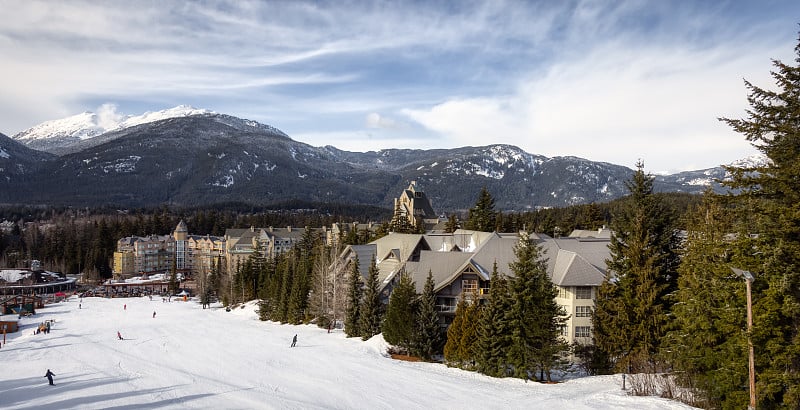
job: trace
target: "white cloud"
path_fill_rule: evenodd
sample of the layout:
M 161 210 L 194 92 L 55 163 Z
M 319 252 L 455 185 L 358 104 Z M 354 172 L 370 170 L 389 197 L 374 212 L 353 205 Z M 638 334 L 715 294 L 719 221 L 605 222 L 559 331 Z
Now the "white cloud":
M 405 124 L 397 121 L 391 118 L 372 112 L 367 115 L 366 120 L 366 127 L 374 129 L 382 129 L 397 130 L 407 128 Z
M 746 104 L 742 76 L 759 84 L 771 84 L 767 76 L 771 56 L 790 61 L 797 24 L 775 29 L 799 7 L 779 2 L 784 11 L 748 14 L 728 4 L 628 2 L 463 2 L 443 8 L 440 3 L 346 2 L 342 3 L 234 1 L 143 3 L 139 2 L 45 1 L 6 1 L 0 17 L 0 130 L 10 134 L 44 121 L 76 114 L 109 100 L 157 111 L 171 104 L 186 103 L 301 131 L 292 138 L 347 133 L 343 140 L 359 150 L 395 147 L 430 148 L 508 143 L 545 155 L 575 155 L 632 166 L 638 157 L 658 169 L 683 169 L 691 164 L 716 165 L 709 162 L 747 150 L 749 145 L 716 120 L 717 116 L 740 116 Z M 105 119 L 113 122 L 118 110 L 108 106 Z
M 97 125 L 105 130 L 116 128 L 125 117 L 125 115 L 119 112 L 116 104 L 110 103 L 105 103 L 96 109 L 95 113 L 97 117 Z
M 752 82 L 769 81 L 769 58 L 779 51 L 755 43 L 748 46 L 753 52 L 744 54 L 738 49 L 722 47 L 702 50 L 657 46 L 646 48 L 633 47 L 629 44 L 609 44 L 580 57 L 552 65 L 546 75 L 521 81 L 514 95 L 475 99 L 455 98 L 423 110 L 409 108 L 404 113 L 430 130 L 443 134 L 455 145 L 470 144 L 508 143 L 517 145 L 530 152 L 552 156 L 570 155 L 631 166 L 641 157 L 649 168 L 672 171 L 720 165 L 723 153 L 731 161 L 754 152 L 748 143 L 716 119 L 721 116 L 740 116 L 746 106 L 745 92 L 741 79 L 743 73 L 759 73 Z

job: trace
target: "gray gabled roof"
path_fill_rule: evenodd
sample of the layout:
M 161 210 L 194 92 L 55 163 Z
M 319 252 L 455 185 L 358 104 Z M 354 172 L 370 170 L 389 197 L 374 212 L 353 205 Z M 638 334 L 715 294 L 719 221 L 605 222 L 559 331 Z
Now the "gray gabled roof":
M 428 273 L 431 272 L 435 285 L 435 289 L 437 290 L 451 282 L 454 276 L 461 272 L 467 265 L 470 261 L 473 254 L 461 252 L 446 252 L 422 251 L 419 262 L 407 262 L 405 266 L 405 272 L 410 274 L 416 285 L 417 292 L 422 293 Z
M 364 245 L 351 245 L 345 248 L 342 254 L 344 257 L 353 258 L 357 257 L 359 264 L 359 271 L 363 278 L 367 278 L 371 261 L 375 258 L 377 247 L 373 244 L 366 244 Z
M 462 233 L 460 234 L 446 234 L 426 234 L 424 237 L 430 248 L 430 250 L 442 252 L 456 251 L 460 251 L 470 246 L 471 239 L 471 235 Z
M 367 278 L 370 258 L 375 258 L 378 262 L 380 286 L 385 287 L 402 271 L 410 274 L 416 285 L 417 291 L 422 292 L 429 270 L 433 277 L 437 291 L 450 284 L 468 267 L 472 266 L 483 280 L 489 280 L 495 263 L 499 272 L 513 277 L 509 265 L 516 261 L 515 248 L 518 242 L 518 235 L 487 232 L 459 231 L 452 236 L 441 235 L 390 234 L 367 245 L 348 246 L 342 256 L 349 257 L 359 256 L 361 274 Z M 530 236 L 539 247 L 546 262 L 547 272 L 554 284 L 561 286 L 600 286 L 606 275 L 606 260 L 609 256 L 608 240 L 579 238 L 553 238 L 541 234 Z M 414 249 L 420 249 L 418 260 L 409 260 Z
M 424 236 L 420 234 L 411 234 L 391 233 L 372 242 L 377 248 L 377 257 L 379 261 L 391 256 L 390 253 L 399 251 L 400 259 L 404 261 L 408 260 L 421 241 L 424 241 Z M 422 245 L 423 249 L 428 249 L 427 241 Z
M 508 275 L 512 274 L 508 265 L 516 260 L 514 252 L 515 247 L 518 242 L 517 236 L 501 236 L 496 234 L 487 238 L 476 251 L 472 259 L 477 267 L 485 277 L 485 279 L 490 279 L 495 262 L 499 272 Z
M 556 285 L 564 287 L 569 286 L 599 286 L 603 281 L 605 276 L 603 272 L 580 255 L 574 252 L 560 249 L 555 259 L 554 269 L 551 275 L 552 282 Z

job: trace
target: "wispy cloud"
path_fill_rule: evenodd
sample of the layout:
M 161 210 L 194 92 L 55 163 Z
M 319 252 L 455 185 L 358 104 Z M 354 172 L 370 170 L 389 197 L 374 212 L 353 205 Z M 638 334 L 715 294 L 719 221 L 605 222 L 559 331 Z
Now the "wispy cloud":
M 791 59 L 800 4 L 785 0 L 758 6 L 745 3 L 546 1 L 385 2 L 381 1 L 306 2 L 220 1 L 159 2 L 91 1 L 50 2 L 5 0 L 0 18 L 0 131 L 14 133 L 42 121 L 90 110 L 104 102 L 118 102 L 119 112 L 146 106 L 149 111 L 166 108 L 163 104 L 186 103 L 270 123 L 289 132 L 293 138 L 319 146 L 337 141 L 359 150 L 398 147 L 426 148 L 511 143 L 544 155 L 572 155 L 630 165 L 639 157 L 656 170 L 715 165 L 747 153 L 747 144 L 716 121 L 718 115 L 741 115 L 746 103 L 741 77 L 769 85 L 769 57 Z

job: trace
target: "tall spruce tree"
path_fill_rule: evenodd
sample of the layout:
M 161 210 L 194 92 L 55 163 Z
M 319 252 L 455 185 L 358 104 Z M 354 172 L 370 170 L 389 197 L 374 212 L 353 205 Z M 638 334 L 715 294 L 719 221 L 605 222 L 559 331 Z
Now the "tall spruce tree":
M 368 277 L 365 284 L 363 298 L 363 302 L 360 307 L 360 316 L 359 329 L 361 334 L 362 340 L 366 340 L 380 333 L 384 314 L 380 297 L 378 277 L 379 272 L 374 258 L 371 258 L 369 269 Z
M 415 230 L 414 227 L 410 222 L 406 215 L 403 211 L 399 202 L 396 202 L 392 218 L 390 222 L 390 231 L 397 233 L 414 233 Z
M 351 268 L 348 280 L 348 300 L 344 318 L 345 334 L 349 337 L 361 336 L 360 325 L 361 307 L 363 296 L 363 283 L 359 267 L 359 260 L 357 256 L 351 263 Z
M 505 377 L 509 368 L 507 357 L 511 343 L 510 334 L 510 323 L 507 318 L 506 312 L 510 311 L 514 303 L 510 294 L 506 277 L 499 272 L 495 263 L 493 269 L 488 301 L 482 310 L 477 333 L 476 359 L 478 371 L 484 374 L 495 377 Z
M 416 301 L 417 297 L 415 283 L 408 274 L 402 274 L 398 283 L 392 291 L 386 310 L 386 317 L 382 325 L 382 331 L 385 341 L 390 344 L 399 347 L 405 352 L 410 352 L 413 346 L 416 325 L 415 321 Z
M 414 353 L 424 360 L 431 360 L 435 354 L 441 353 L 443 337 L 436 305 L 435 285 L 431 271 L 429 271 L 422 293 L 418 300 L 418 308 L 416 314 L 416 329 Z
M 461 345 L 467 308 L 466 298 L 462 294 L 456 306 L 454 317 L 447 330 L 447 337 L 443 352 L 445 361 L 450 365 L 458 367 L 462 367 L 464 360 L 462 356 L 463 351 Z
M 774 59 L 772 73 L 776 86 L 774 90 L 763 89 L 745 81 L 750 106 L 744 119 L 721 119 L 752 143 L 769 160 L 763 164 L 751 167 L 728 167 L 733 178 L 725 184 L 739 192 L 735 199 L 746 216 L 745 220 L 751 224 L 749 233 L 758 235 L 758 244 L 753 253 L 757 259 L 753 269 L 755 273 L 752 340 L 755 347 L 758 402 L 758 408 L 800 408 L 800 216 L 800 116 L 800 38 L 795 49 L 795 66 Z
M 558 291 L 547 274 L 547 266 L 540 249 L 530 238 L 530 234 L 522 233 L 519 238 L 515 251 L 516 260 L 508 266 L 515 275 L 510 282 L 510 288 L 514 304 L 507 314 L 511 329 L 510 338 L 511 344 L 508 351 L 508 361 L 513 366 L 515 376 L 526 379 L 538 372 L 540 380 L 545 374 L 549 381 L 551 368 L 558 360 L 559 355 L 569 349 L 560 337 L 561 328 L 566 321 L 566 311 L 554 301 Z
M 748 392 L 740 387 L 748 384 L 745 296 L 745 288 L 742 278 L 735 277 L 730 266 L 745 267 L 752 263 L 752 239 L 747 235 L 733 235 L 733 209 L 723 206 L 720 200 L 707 191 L 702 205 L 689 215 L 687 234 L 683 260 L 679 269 L 679 286 L 673 311 L 676 328 L 667 335 L 665 349 L 671 352 L 670 360 L 678 374 L 682 385 L 696 389 L 691 404 L 706 408 L 739 409 L 746 408 L 749 401 Z
M 466 307 L 462 323 L 461 340 L 458 345 L 459 353 L 458 355 L 464 363 L 463 367 L 474 369 L 476 364 L 477 348 L 477 339 L 478 329 L 481 312 L 481 306 L 479 302 L 479 298 L 477 292 L 472 295 L 470 300 Z
M 465 224 L 465 228 L 471 230 L 487 232 L 491 232 L 496 230 L 496 224 L 497 212 L 495 209 L 495 200 L 489 192 L 487 188 L 483 187 L 475 204 L 469 211 L 468 218 Z
M 612 234 L 610 247 L 611 259 L 606 262 L 611 274 L 599 288 L 593 320 L 593 335 L 598 351 L 611 359 L 611 365 L 617 369 L 634 373 L 661 371 L 663 365 L 657 356 L 662 340 L 668 329 L 670 309 L 672 304 L 669 295 L 677 289 L 678 238 L 674 223 L 675 219 L 653 192 L 654 177 L 644 172 L 644 164 L 640 161 L 632 178 L 625 183 L 630 193 L 612 221 Z

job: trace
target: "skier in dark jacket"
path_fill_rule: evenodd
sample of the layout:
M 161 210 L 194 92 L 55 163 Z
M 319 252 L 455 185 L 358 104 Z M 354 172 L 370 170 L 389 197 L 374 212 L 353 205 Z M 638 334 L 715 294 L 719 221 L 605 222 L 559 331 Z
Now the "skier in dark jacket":
M 54 385 L 53 380 L 53 376 L 55 376 L 55 374 L 49 369 L 48 369 L 44 377 L 46 377 L 48 380 L 50 385 Z
M 295 334 L 293 338 L 292 343 L 290 347 L 294 347 L 296 346 L 297 338 L 297 334 Z

